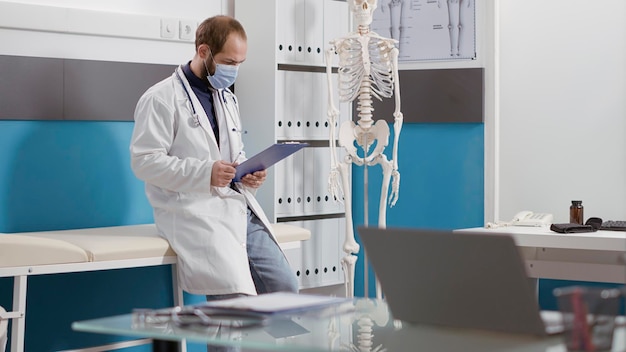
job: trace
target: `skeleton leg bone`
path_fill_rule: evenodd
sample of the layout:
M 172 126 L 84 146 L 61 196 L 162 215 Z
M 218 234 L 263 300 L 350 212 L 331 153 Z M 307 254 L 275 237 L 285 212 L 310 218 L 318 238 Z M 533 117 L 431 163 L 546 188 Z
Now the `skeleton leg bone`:
M 352 254 L 348 254 L 342 258 L 341 262 L 344 273 L 345 284 L 346 292 L 346 297 L 354 297 L 354 286 L 355 268 L 358 257 Z
M 348 154 L 347 159 L 355 161 L 355 164 L 363 164 L 367 166 L 381 165 L 383 169 L 383 177 L 381 198 L 379 206 L 379 212 L 378 227 L 386 227 L 386 210 L 387 196 L 393 168 L 393 163 L 387 159 L 383 152 L 385 148 L 388 144 L 390 132 L 387 123 L 383 120 L 379 120 L 368 129 L 364 129 L 350 121 L 342 124 L 339 133 L 339 144 L 347 150 Z M 346 203 L 345 209 L 346 213 L 346 236 L 343 249 L 348 254 L 358 252 L 358 245 L 354 238 L 352 221 L 347 221 L 352 218 L 351 203 Z M 341 174 L 346 175 L 343 179 L 343 184 L 346 198 L 351 194 L 349 180 L 347 179 L 347 163 L 339 163 L 339 169 Z M 377 279 L 376 284 L 376 298 L 382 298 L 382 290 Z M 364 153 L 363 159 L 357 155 L 357 150 L 355 143 L 363 149 Z M 354 266 L 347 273 L 353 275 Z M 348 280 L 353 286 L 353 276 Z M 356 248 L 355 252 L 349 252 L 349 250 Z M 375 144 L 374 149 L 369 148 Z M 365 208 L 369 205 L 364 204 Z
M 351 219 L 352 215 L 351 186 L 349 178 L 349 172 L 348 172 L 350 163 L 346 161 L 339 163 L 338 167 L 342 182 L 344 193 L 344 204 L 346 219 Z M 359 253 L 360 247 L 354 237 L 352 221 L 346 221 L 346 235 L 343 246 L 343 250 L 346 254 Z

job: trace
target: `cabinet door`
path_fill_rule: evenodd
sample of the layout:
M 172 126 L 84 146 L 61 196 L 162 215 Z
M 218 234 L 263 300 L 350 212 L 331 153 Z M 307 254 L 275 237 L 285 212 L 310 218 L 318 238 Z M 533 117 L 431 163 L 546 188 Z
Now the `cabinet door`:
M 323 65 L 324 61 L 324 54 L 323 50 L 324 44 L 324 11 L 325 1 L 315 0 L 305 0 L 305 16 L 304 20 L 305 36 L 305 60 L 307 64 L 316 65 Z
M 321 219 L 317 220 L 304 221 L 303 226 L 311 231 L 311 239 L 302 243 L 302 286 L 306 288 L 339 284 L 344 282 L 340 261 L 344 254 L 341 248 L 343 241 L 343 235 L 340 231 L 341 219 Z
M 290 242 L 281 244 L 281 247 L 288 261 L 293 272 L 296 276 L 298 283 L 299 287 L 302 287 L 302 278 L 303 274 L 302 269 L 302 243 L 307 241 L 299 241 L 297 242 Z M 293 221 L 284 223 L 287 224 L 300 227 L 305 228 L 305 227 L 302 221 Z
M 341 258 L 346 254 L 342 251 L 343 239 L 346 235 L 342 233 L 343 228 L 341 223 L 343 219 L 326 219 L 321 221 L 320 226 L 321 230 L 318 237 L 320 250 L 320 261 L 319 265 L 320 284 L 326 286 L 344 282 L 343 273 L 341 266 Z
M 317 72 L 310 72 L 305 95 L 305 105 L 306 118 L 304 131 L 306 139 L 317 140 L 329 140 L 329 135 L 327 127 L 328 96 L 327 92 L 328 90 L 326 74 Z
M 284 139 L 288 136 L 287 122 L 287 116 L 289 112 L 287 104 L 285 102 L 290 97 L 288 93 L 288 81 L 287 71 L 279 70 L 276 73 L 276 97 L 277 101 L 275 103 L 276 108 L 275 121 L 275 133 L 278 140 Z
M 302 272 L 301 279 L 302 287 L 305 288 L 318 287 L 321 281 L 319 277 L 316 273 L 316 269 L 320 259 L 320 254 L 317 244 L 317 237 L 320 232 L 320 220 L 314 220 L 312 221 L 307 221 L 303 222 L 303 226 L 311 232 L 311 238 L 307 241 L 303 241 L 301 248 L 301 268 Z
M 337 206 L 336 206 L 333 198 L 331 197 L 328 186 L 328 179 L 330 171 L 330 147 L 320 147 L 316 148 L 311 148 L 315 151 L 311 155 L 311 160 L 306 161 L 313 163 L 315 169 L 315 173 L 311 174 L 307 180 L 307 182 L 311 182 L 314 196 L 313 210 L 314 214 L 327 214 L 334 213 Z
M 304 196 L 303 211 L 307 214 L 313 214 L 315 210 L 315 199 L 314 184 L 312 181 L 311 175 L 314 175 L 320 171 L 316 169 L 315 158 L 315 150 L 318 148 L 312 147 L 308 147 L 304 149 L 304 162 L 303 166 L 305 178 L 304 179 Z
M 350 33 L 350 25 L 349 27 L 350 15 L 346 2 L 331 0 L 324 0 L 323 31 L 323 46 L 324 50 L 328 49 L 330 41 L 340 37 L 343 37 Z
M 276 138 L 279 140 L 290 140 L 301 139 L 304 135 L 304 126 L 303 103 L 305 91 L 305 82 L 303 82 L 303 72 L 290 71 L 284 70 L 278 70 L 276 76 L 276 118 Z
M 296 43 L 296 28 L 297 24 L 295 14 L 297 13 L 296 6 L 297 0 L 276 0 L 276 7 L 277 21 L 276 26 L 277 56 L 276 56 L 278 63 L 292 63 L 295 61 Z M 259 20 L 262 20 L 262 14 L 259 14 Z
M 288 139 L 301 139 L 304 135 L 303 131 L 304 129 L 303 124 L 304 118 L 303 103 L 305 96 L 305 83 L 304 79 L 306 72 L 290 71 L 285 71 L 286 79 L 286 85 L 285 100 L 282 101 L 285 111 L 285 137 Z
M 292 156 L 293 160 L 292 168 L 289 174 L 293 181 L 293 207 L 291 215 L 295 216 L 300 215 L 306 215 L 305 210 L 305 188 L 304 184 L 305 172 L 304 174 L 305 168 L 304 166 L 305 162 L 305 155 L 304 150 L 296 153 Z M 304 148 L 305 150 L 309 148 Z
M 293 17 L 295 20 L 295 26 L 294 30 L 295 34 L 294 59 L 293 63 L 301 64 L 305 63 L 305 23 L 306 13 L 305 15 L 306 7 L 306 0 L 295 0 L 295 4 L 293 13 Z
M 293 101 L 288 103 L 292 106 L 293 122 L 293 126 L 291 130 L 290 137 L 293 139 L 305 139 L 304 128 L 306 117 L 310 112 L 305 109 L 305 102 L 307 102 L 307 107 L 314 104 L 310 99 L 310 72 L 302 72 L 296 71 L 294 72 L 290 72 L 292 78 L 290 84 L 290 89 L 292 89 L 295 97 Z
M 293 173 L 294 157 L 293 155 L 282 160 L 274 165 L 275 171 L 275 211 L 277 217 L 292 215 L 294 210 L 294 182 Z

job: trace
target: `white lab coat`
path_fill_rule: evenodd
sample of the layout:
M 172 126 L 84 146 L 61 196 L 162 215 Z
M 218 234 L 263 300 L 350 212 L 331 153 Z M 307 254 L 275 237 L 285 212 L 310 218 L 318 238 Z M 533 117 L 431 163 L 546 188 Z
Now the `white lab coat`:
M 135 112 L 135 123 L 130 149 L 132 170 L 138 178 L 145 182 L 147 197 L 154 210 L 154 219 L 160 233 L 169 243 L 178 256 L 178 275 L 182 289 L 193 294 L 212 295 L 238 293 L 254 295 L 256 291 L 250 272 L 246 248 L 247 220 L 247 205 L 260 218 L 271 233 L 270 223 L 250 189 L 237 182 L 239 193 L 228 187 L 214 187 L 210 185 L 212 165 L 215 161 L 223 159 L 210 124 L 201 104 L 193 92 L 180 66 L 172 76 L 158 83 L 145 92 L 138 102 Z M 230 161 L 242 162 L 245 158 L 241 136 L 241 124 L 236 98 L 229 90 L 218 90 L 213 93 L 214 108 L 217 120 L 221 122 L 220 136 L 228 135 L 228 144 L 221 149 L 230 151 Z M 192 115 L 191 97 L 197 116 Z M 184 83 L 189 95 L 183 88 Z

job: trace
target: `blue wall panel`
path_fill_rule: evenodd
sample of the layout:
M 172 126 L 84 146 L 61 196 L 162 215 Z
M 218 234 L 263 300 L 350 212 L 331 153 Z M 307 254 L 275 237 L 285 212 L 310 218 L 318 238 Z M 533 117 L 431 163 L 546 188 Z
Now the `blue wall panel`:
M 145 196 L 143 183 L 137 180 L 130 169 L 128 148 L 133 122 L 6 121 L 0 121 L 0 231 L 5 233 L 140 224 L 153 222 L 152 210 Z M 120 340 L 111 336 L 72 332 L 70 325 L 73 321 L 126 313 L 137 307 L 153 308 L 171 306 L 173 302 L 170 266 L 155 267 L 97 272 L 33 276 L 29 280 L 25 351 L 49 351 L 92 346 Z M 0 281 L 0 306 L 11 307 L 13 279 L 3 277 Z M 198 302 L 202 297 L 186 295 L 186 303 Z M 149 347 L 144 346 L 131 349 L 135 351 L 150 351 Z
M 475 124 L 405 124 L 401 132 L 399 145 L 400 195 L 395 206 L 387 209 L 387 227 L 429 228 L 434 229 L 449 229 L 482 226 L 484 217 L 484 128 L 482 123 Z M 376 226 L 378 222 L 378 207 L 383 172 L 379 166 L 368 168 L 369 226 Z M 364 167 L 353 166 L 353 210 L 355 227 L 364 223 Z M 361 249 L 357 266 L 355 284 L 355 295 L 364 296 L 363 281 L 363 253 Z M 368 290 L 370 297 L 375 291 L 371 268 L 368 269 L 370 276 Z M 385 149 L 389 159 L 392 151 L 391 144 Z
M 57 122 L 14 122 L 2 122 L 0 144 L 0 153 L 4 166 L 0 172 L 0 186 L 4 191 L 0 199 L 2 214 L 0 218 L 0 232 L 17 232 L 147 223 L 152 221 L 152 212 L 143 193 L 143 184 L 135 178 L 129 167 L 128 145 L 133 123 Z

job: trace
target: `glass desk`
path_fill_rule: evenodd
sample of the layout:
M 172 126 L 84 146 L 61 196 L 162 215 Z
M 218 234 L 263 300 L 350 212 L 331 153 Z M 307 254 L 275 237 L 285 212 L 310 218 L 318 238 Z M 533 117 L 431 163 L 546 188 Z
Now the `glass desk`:
M 244 329 L 221 327 L 183 328 L 171 322 L 159 324 L 133 324 L 133 314 L 76 322 L 71 327 L 78 331 L 141 338 L 150 338 L 163 341 L 186 341 L 273 351 L 384 351 L 402 351 L 413 350 L 436 351 L 513 351 L 520 352 L 531 351 L 562 352 L 566 351 L 560 336 L 544 338 L 461 329 L 442 328 L 412 325 L 393 320 L 384 301 L 360 298 L 342 305 L 300 314 L 275 316 L 267 320 L 263 326 L 249 327 Z M 616 335 L 615 347 L 624 347 L 624 331 Z M 172 342 L 171 346 L 178 346 Z

